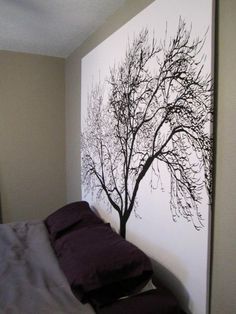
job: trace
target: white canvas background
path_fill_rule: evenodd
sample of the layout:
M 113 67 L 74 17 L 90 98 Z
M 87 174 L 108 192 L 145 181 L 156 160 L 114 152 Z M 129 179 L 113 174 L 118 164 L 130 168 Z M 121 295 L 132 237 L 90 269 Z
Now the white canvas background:
M 150 172 L 143 178 L 138 195 L 138 209 L 132 213 L 127 223 L 127 238 L 141 248 L 154 260 L 164 266 L 163 269 L 157 266 L 158 275 L 172 285 L 185 308 L 189 310 L 194 314 L 207 314 L 208 282 L 208 260 L 210 224 L 210 211 L 206 194 L 200 207 L 203 218 L 204 227 L 198 232 L 191 223 L 180 217 L 177 222 L 173 222 L 169 201 L 169 173 L 162 168 L 162 182 L 156 190 L 151 190 L 149 184 Z M 109 69 L 121 61 L 125 54 L 127 46 L 143 27 L 147 27 L 152 35 L 153 31 L 157 42 L 164 39 L 167 24 L 168 36 L 173 37 L 176 31 L 180 15 L 186 22 L 188 27 L 192 27 L 191 38 L 203 37 L 208 29 L 207 38 L 202 52 L 207 55 L 204 72 L 210 73 L 212 69 L 212 0 L 157 0 L 113 34 L 82 59 L 81 106 L 81 119 L 82 133 L 85 126 L 88 93 L 98 81 L 103 82 L 109 74 Z M 82 185 L 82 198 L 95 207 L 106 220 L 111 222 L 114 227 L 118 230 L 119 223 L 118 214 L 113 210 L 112 212 L 107 209 L 103 201 L 98 201 L 90 194 L 86 194 Z M 173 273 L 173 277 L 168 274 Z

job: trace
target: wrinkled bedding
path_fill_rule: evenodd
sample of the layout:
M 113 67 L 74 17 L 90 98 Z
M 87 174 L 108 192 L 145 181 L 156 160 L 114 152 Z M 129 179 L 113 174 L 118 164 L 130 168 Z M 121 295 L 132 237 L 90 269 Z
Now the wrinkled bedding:
M 65 314 L 94 314 L 95 312 L 89 304 L 81 304 L 72 293 L 70 287 L 59 266 L 57 260 L 49 242 L 46 228 L 42 222 L 20 222 L 0 225 L 0 314 Z

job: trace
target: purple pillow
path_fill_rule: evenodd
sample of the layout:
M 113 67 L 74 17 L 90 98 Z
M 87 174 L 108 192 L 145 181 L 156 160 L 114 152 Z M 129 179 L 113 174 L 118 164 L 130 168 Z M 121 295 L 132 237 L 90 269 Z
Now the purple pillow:
M 51 240 L 53 241 L 67 232 L 75 228 L 79 228 L 86 227 L 93 225 L 102 224 L 104 223 L 91 209 L 88 203 L 84 201 L 77 202 L 71 203 L 59 209 L 47 217 L 44 221 L 50 236 Z
M 137 314 L 135 313 L 150 314 L 184 314 L 179 305 L 175 297 L 168 291 L 160 287 L 156 289 L 150 290 L 128 298 L 123 299 L 101 308 L 97 308 L 95 305 L 96 313 L 99 314 L 125 314 L 130 313 Z
M 124 239 L 112 230 L 109 224 L 102 224 L 75 230 L 57 239 L 53 244 L 60 265 L 72 288 L 82 302 L 86 302 L 90 298 L 96 299 L 97 304 L 101 305 L 109 303 L 120 297 L 124 296 L 131 293 L 139 287 L 141 287 L 151 278 L 152 272 L 152 267 L 149 258 L 138 248 Z

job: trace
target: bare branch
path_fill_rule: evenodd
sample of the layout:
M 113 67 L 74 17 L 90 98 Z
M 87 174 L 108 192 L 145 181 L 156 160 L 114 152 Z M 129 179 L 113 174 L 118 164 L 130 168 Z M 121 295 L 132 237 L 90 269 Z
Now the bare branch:
M 204 74 L 204 64 L 205 56 L 201 53 L 207 37 L 191 39 L 191 28 L 187 29 L 185 22 L 180 18 L 175 37 L 168 40 L 167 31 L 165 40 L 158 45 L 154 38 L 149 38 L 148 29 L 143 29 L 128 46 L 123 60 L 112 68 L 104 86 L 100 83 L 91 89 L 88 99 L 88 113 L 82 136 L 82 171 L 83 183 L 88 189 L 97 190 L 99 196 L 104 193 L 111 205 L 120 214 L 120 219 L 126 223 L 132 211 L 137 205 L 137 194 L 142 180 L 148 171 L 152 170 L 154 176 L 160 176 L 158 163 L 165 163 L 170 179 L 170 205 L 174 221 L 181 216 L 191 221 L 196 229 L 200 229 L 203 225 L 198 205 L 202 202 L 202 189 L 206 188 L 210 196 L 212 181 L 211 177 L 212 159 L 212 136 L 209 132 L 212 119 L 212 87 L 210 74 Z M 108 92 L 108 96 L 104 102 L 104 87 Z

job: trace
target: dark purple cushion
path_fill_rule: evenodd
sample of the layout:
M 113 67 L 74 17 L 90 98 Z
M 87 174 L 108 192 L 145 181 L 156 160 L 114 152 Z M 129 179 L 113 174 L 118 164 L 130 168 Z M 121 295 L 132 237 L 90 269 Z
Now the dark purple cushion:
M 77 228 L 87 227 L 93 225 L 104 223 L 91 209 L 88 203 L 84 201 L 77 202 L 71 203 L 59 209 L 47 217 L 44 221 L 50 236 L 51 240 L 55 240 L 56 239 L 65 233 L 71 230 L 76 227 Z
M 142 289 L 146 284 L 150 278 L 150 272 L 148 271 L 144 271 L 143 273 L 137 276 L 119 281 L 120 282 L 115 282 L 98 289 L 92 291 L 86 294 L 87 300 L 96 308 L 104 307 L 104 306 L 113 302 L 122 297 L 131 295 L 141 291 Z
M 140 250 L 135 246 L 124 239 L 112 230 L 109 224 L 101 224 L 94 226 L 75 230 L 56 240 L 53 244 L 60 265 L 72 288 L 77 294 L 81 301 L 85 302 L 91 297 L 95 298 L 99 305 L 108 303 L 135 290 L 139 286 L 144 285 L 150 278 L 152 274 L 152 267 L 149 258 Z
M 135 314 L 184 314 L 181 310 L 175 297 L 168 291 L 159 287 L 158 288 L 124 299 L 115 302 L 107 306 L 98 308 L 96 306 L 95 309 L 97 314 L 126 314 L 130 313 Z

